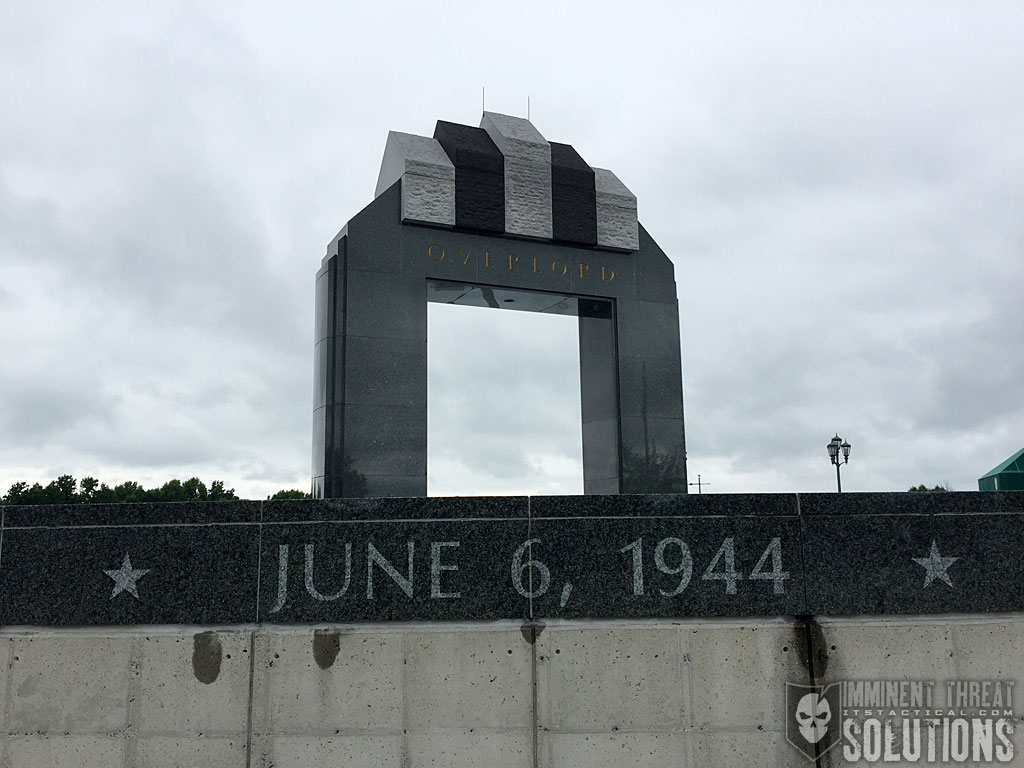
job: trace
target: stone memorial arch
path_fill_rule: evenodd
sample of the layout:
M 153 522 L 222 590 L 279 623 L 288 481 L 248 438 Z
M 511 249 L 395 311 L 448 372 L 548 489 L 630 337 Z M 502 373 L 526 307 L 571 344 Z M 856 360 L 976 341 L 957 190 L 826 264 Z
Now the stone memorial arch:
M 389 132 L 374 199 L 331 240 L 316 279 L 316 302 L 313 488 L 314 497 L 425 497 L 427 484 L 427 301 L 572 315 L 579 318 L 579 335 L 584 487 L 587 494 L 683 493 L 687 491 L 677 296 L 672 263 L 638 222 L 636 198 L 611 171 L 589 166 L 571 145 L 549 142 L 525 119 L 485 111 L 479 128 L 438 121 L 432 138 Z

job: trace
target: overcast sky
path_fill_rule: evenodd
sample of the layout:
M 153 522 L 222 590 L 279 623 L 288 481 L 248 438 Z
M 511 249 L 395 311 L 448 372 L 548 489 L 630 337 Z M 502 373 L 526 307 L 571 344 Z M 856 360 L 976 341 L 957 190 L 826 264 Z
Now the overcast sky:
M 313 283 L 328 238 L 371 200 L 388 129 L 431 136 L 436 119 L 478 125 L 484 85 L 487 110 L 525 116 L 529 96 L 533 123 L 549 140 L 571 143 L 591 165 L 610 168 L 637 194 L 641 222 L 675 262 L 680 307 L 688 468 L 715 492 L 829 491 L 836 483 L 824 446 L 836 431 L 854 445 L 843 489 L 881 491 L 944 483 L 963 490 L 1024 444 L 1024 8 L 1019 2 L 841 3 L 405 3 L 245 3 L 5 2 L 0 12 L 0 494 L 16 480 L 47 481 L 62 473 L 153 485 L 174 477 L 220 478 L 245 497 L 310 485 Z M 576 333 L 572 319 L 431 305 L 430 320 L 430 486 L 432 493 L 577 492 L 581 490 Z

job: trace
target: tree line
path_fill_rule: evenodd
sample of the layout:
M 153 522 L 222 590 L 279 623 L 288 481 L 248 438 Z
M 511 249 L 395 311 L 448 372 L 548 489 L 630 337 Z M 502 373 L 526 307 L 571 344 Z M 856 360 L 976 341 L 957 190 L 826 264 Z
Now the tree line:
M 12 484 L 6 494 L 0 498 L 0 504 L 7 505 L 83 504 L 148 502 L 230 501 L 239 499 L 233 488 L 226 488 L 223 480 L 214 480 L 208 485 L 195 476 L 186 480 L 173 479 L 160 486 L 147 489 L 137 482 L 129 481 L 111 486 L 92 477 L 83 477 L 80 482 L 70 475 L 62 475 L 47 484 L 19 482 Z M 267 499 L 310 499 L 310 494 L 295 489 L 282 489 L 271 495 Z

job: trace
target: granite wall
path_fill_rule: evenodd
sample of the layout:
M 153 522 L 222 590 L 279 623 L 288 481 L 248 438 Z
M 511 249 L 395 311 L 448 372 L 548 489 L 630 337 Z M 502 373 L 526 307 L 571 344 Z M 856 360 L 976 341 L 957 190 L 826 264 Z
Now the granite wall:
M 787 684 L 827 686 L 845 681 L 932 682 L 940 703 L 961 683 L 1012 694 L 1024 656 L 1024 592 L 1020 587 L 1024 493 L 952 493 L 372 500 L 3 508 L 0 532 L 0 766 L 453 766 L 844 766 L 843 746 L 806 754 L 796 747 Z M 1001 698 L 1001 720 L 1020 731 L 1019 706 Z M 1016 749 L 1007 764 L 1024 764 Z

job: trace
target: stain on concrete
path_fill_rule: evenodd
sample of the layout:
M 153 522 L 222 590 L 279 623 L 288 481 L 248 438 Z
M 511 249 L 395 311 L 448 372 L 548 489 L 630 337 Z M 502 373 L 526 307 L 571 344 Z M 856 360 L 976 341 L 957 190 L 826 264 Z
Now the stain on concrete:
M 545 625 L 541 623 L 524 623 L 520 629 L 522 636 L 527 643 L 534 645 L 544 629 Z
M 340 632 L 319 629 L 314 631 L 312 646 L 314 659 L 320 669 L 329 669 L 335 661 L 340 649 Z
M 800 663 L 807 671 L 810 682 L 814 684 L 823 680 L 828 667 L 829 657 L 828 646 L 825 639 L 823 629 L 813 616 L 800 616 L 794 624 L 793 637 L 793 651 L 797 653 L 797 657 Z
M 193 649 L 192 662 L 195 678 L 205 684 L 212 684 L 218 677 L 221 669 L 222 657 L 222 646 L 218 634 L 212 630 L 194 635 L 193 640 Z

